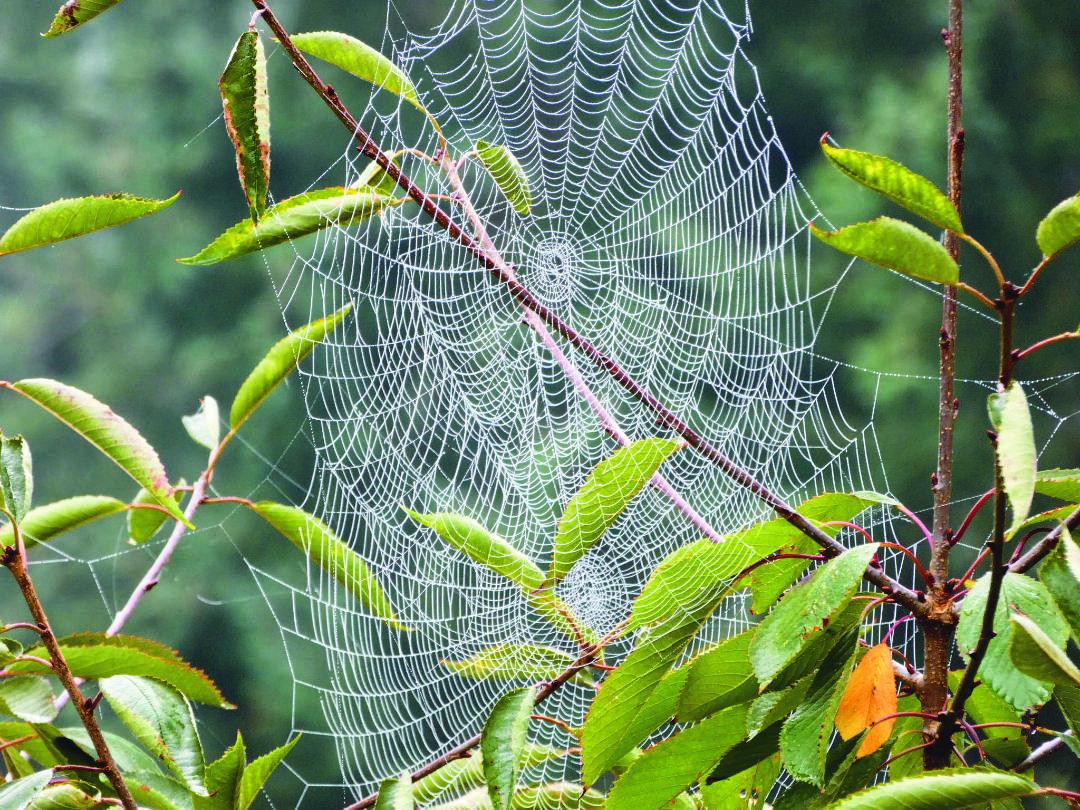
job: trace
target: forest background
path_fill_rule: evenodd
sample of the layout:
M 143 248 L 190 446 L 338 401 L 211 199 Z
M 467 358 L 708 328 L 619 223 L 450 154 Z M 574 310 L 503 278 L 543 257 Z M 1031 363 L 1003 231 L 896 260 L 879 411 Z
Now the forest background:
M 61 197 L 120 191 L 161 198 L 185 190 L 170 210 L 132 225 L 5 259 L 0 269 L 0 378 L 51 377 L 85 389 L 123 413 L 157 448 L 169 470 L 195 473 L 204 459 L 178 422 L 207 393 L 227 402 L 251 366 L 284 331 L 271 277 L 293 263 L 287 246 L 209 269 L 178 265 L 174 258 L 192 254 L 247 212 L 220 113 L 217 78 L 252 9 L 243 2 L 122 3 L 96 24 L 57 40 L 41 40 L 56 6 L 31 0 L 0 1 L 0 232 L 17 219 L 21 211 Z M 881 204 L 827 166 L 816 143 L 826 129 L 844 146 L 888 155 L 943 184 L 945 111 L 944 4 L 936 0 L 904 2 L 765 0 L 749 4 L 755 32 L 747 55 L 757 67 L 768 109 L 796 172 L 825 216 L 839 225 L 875 216 Z M 1031 230 L 1044 212 L 1080 187 L 1080 5 L 1073 0 L 990 0 L 969 4 L 965 27 L 965 222 L 1007 267 L 1028 269 L 1039 259 Z M 300 568 L 304 561 L 238 514 L 191 536 L 127 629 L 177 648 L 214 678 L 238 712 L 201 712 L 209 739 L 226 746 L 239 726 L 254 751 L 280 745 L 293 723 L 277 627 L 246 566 Z M 842 286 L 817 347 L 819 355 L 883 374 L 852 376 L 842 406 L 850 423 L 861 424 L 874 415 L 891 492 L 914 507 L 928 504 L 935 435 L 938 309 L 898 279 L 876 271 Z M 247 447 L 217 473 L 233 492 L 303 504 L 313 464 L 296 387 L 271 399 L 246 430 Z M 338 127 L 280 54 L 271 51 L 270 80 L 275 109 L 305 112 L 273 116 L 274 174 L 271 191 L 284 198 L 311 185 L 346 147 Z M 84 555 L 94 563 L 45 565 L 36 576 L 45 588 L 68 596 L 50 612 L 59 634 L 103 627 L 150 558 L 120 552 L 126 539 L 120 528 Z M 81 492 L 123 492 L 128 485 L 122 474 L 100 465 L 92 450 L 30 406 L 6 397 L 0 406 L 0 428 L 26 435 L 35 454 L 38 503 Z M 380 43 L 387 6 L 364 0 L 281 0 L 274 9 L 289 30 L 340 30 Z M 1034 295 L 1024 302 L 1056 325 L 1078 321 L 1080 291 L 1074 296 Z M 1068 420 L 1039 466 L 1076 466 L 1080 457 L 1080 428 Z M 1068 342 L 1058 351 L 1036 355 L 1024 370 L 1032 377 L 1080 367 L 1080 348 Z M 958 444 L 985 448 L 983 406 L 975 400 L 961 420 Z M 408 18 L 437 23 L 446 4 L 437 0 L 407 0 L 395 10 Z M 974 319 L 961 319 L 959 341 L 994 338 Z M 995 368 L 960 367 L 960 378 L 993 378 Z M 955 493 L 961 497 L 988 488 L 981 479 Z M 87 469 L 101 481 L 88 489 Z M 119 359 L 127 373 L 108 372 Z

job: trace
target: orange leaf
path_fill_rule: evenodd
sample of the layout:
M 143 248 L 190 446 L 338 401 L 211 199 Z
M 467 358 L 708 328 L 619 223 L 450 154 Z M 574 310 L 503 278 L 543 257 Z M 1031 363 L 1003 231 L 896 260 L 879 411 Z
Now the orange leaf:
M 869 650 L 852 674 L 836 714 L 835 726 L 845 741 L 868 729 L 875 720 L 897 712 L 896 686 L 890 650 L 886 644 L 879 644 Z M 896 719 L 889 719 L 874 726 L 864 740 L 857 753 L 857 757 L 863 757 L 876 751 L 888 740 Z

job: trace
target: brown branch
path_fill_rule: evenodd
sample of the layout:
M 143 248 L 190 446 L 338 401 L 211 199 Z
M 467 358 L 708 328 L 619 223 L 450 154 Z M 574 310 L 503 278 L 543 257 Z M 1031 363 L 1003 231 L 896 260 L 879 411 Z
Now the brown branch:
M 84 699 L 53 632 L 27 570 L 24 556 L 16 548 L 8 546 L 3 552 L 0 562 L 11 571 L 37 624 L 44 645 L 49 653 L 51 662 L 56 674 L 70 697 L 94 745 L 98 759 L 105 774 L 126 810 L 137 810 L 136 802 L 121 775 L 94 715 L 94 704 Z
M 657 424 L 675 432 L 738 485 L 754 494 L 777 514 L 819 545 L 827 557 L 836 557 L 845 550 L 842 545 L 808 520 L 701 436 L 630 376 L 616 363 L 537 300 L 528 289 L 517 280 L 509 267 L 486 254 L 480 245 L 451 220 L 428 195 L 397 167 L 345 107 L 332 87 L 323 82 L 298 49 L 264 0 L 251 0 L 292 60 L 298 71 L 358 142 L 361 153 L 375 161 L 425 212 L 501 283 L 513 299 L 536 314 L 542 321 L 580 351 L 643 405 L 657 415 Z M 915 592 L 894 581 L 880 569 L 868 569 L 863 577 L 889 594 L 900 604 L 916 613 L 924 613 L 926 609 Z

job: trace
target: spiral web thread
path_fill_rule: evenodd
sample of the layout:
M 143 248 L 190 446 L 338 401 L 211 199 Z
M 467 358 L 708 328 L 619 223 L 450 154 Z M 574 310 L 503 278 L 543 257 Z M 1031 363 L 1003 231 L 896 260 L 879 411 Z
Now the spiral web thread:
M 410 76 L 458 157 L 480 140 L 509 146 L 530 181 L 535 199 L 531 216 L 520 217 L 474 160 L 465 166 L 463 180 L 493 242 L 531 292 L 745 470 L 791 504 L 828 491 L 888 490 L 872 425 L 852 426 L 843 417 L 838 396 L 844 375 L 864 372 L 815 356 L 813 345 L 844 272 L 838 259 L 813 264 L 806 221 L 818 213 L 790 169 L 742 46 L 751 32 L 748 8 L 720 0 L 502 0 L 454 0 L 440 21 L 423 20 L 410 8 L 390 6 L 381 48 Z M 575 655 L 578 647 L 531 610 L 518 586 L 453 549 L 401 509 L 469 515 L 546 568 L 560 514 L 593 467 L 619 447 L 536 335 L 523 322 L 523 310 L 469 254 L 409 203 L 358 227 L 332 229 L 296 246 L 297 258 L 274 282 L 288 323 L 292 328 L 353 302 L 353 316 L 301 370 L 319 467 L 307 505 L 369 562 L 408 633 L 383 626 L 315 565 L 300 586 L 252 569 L 275 609 L 295 679 L 295 727 L 326 744 L 341 768 L 341 784 L 318 784 L 298 771 L 305 800 L 324 807 L 318 787 L 352 799 L 373 791 L 381 779 L 419 767 L 477 732 L 498 696 L 531 680 L 468 679 L 445 666 L 497 645 L 539 645 Z M 580 560 L 557 591 L 584 626 L 601 635 L 623 620 L 652 570 L 665 555 L 703 534 L 660 493 L 647 486 L 599 543 Z M 663 465 L 663 474 L 720 535 L 773 516 L 768 508 L 688 448 Z M 413 107 L 374 89 L 360 119 L 386 152 L 411 149 L 434 156 L 438 140 Z M 664 434 L 651 414 L 588 360 L 562 344 L 586 385 L 632 440 Z M 687 654 L 754 622 L 744 598 L 724 601 Z M 594 690 L 571 682 L 543 705 L 543 712 L 580 727 Z M 445 177 L 411 153 L 400 164 L 429 194 L 450 195 Z M 349 186 L 369 166 L 350 143 L 325 177 Z M 579 780 L 579 759 L 568 755 L 531 770 L 531 781 Z M 558 726 L 534 721 L 529 740 L 563 749 L 573 744 Z M 877 508 L 858 520 L 877 539 L 891 539 L 893 514 Z M 875 640 L 898 618 L 885 607 L 867 637 Z M 614 644 L 607 660 L 617 662 L 633 643 L 629 638 Z M 468 231 L 464 218 L 445 198 L 440 204 Z M 891 642 L 901 647 L 909 637 L 902 626 Z

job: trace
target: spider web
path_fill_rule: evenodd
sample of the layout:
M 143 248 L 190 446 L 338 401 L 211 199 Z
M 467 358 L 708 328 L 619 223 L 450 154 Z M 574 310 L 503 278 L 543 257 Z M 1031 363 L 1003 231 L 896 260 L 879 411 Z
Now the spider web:
M 482 141 L 506 145 L 520 162 L 535 197 L 531 215 L 519 215 L 474 160 L 463 164 L 464 183 L 494 245 L 537 299 L 589 340 L 733 461 L 791 504 L 827 491 L 888 490 L 872 422 L 861 426 L 845 421 L 838 394 L 842 375 L 865 373 L 815 355 L 814 342 L 846 272 L 840 260 L 814 261 L 806 221 L 818 215 L 778 142 L 744 44 L 752 32 L 748 7 L 718 0 L 503 0 L 455 0 L 439 21 L 391 4 L 380 49 L 407 73 L 444 132 L 455 159 Z M 545 568 L 561 511 L 592 469 L 619 446 L 581 391 L 587 389 L 631 440 L 665 434 L 651 413 L 586 358 L 560 344 L 582 382 L 577 387 L 548 345 L 524 323 L 524 311 L 473 257 L 412 205 L 402 205 L 357 228 L 325 230 L 273 283 L 291 328 L 353 302 L 353 316 L 300 371 L 319 469 L 308 505 L 369 562 L 408 633 L 382 626 L 317 567 L 300 588 L 252 569 L 267 592 L 292 594 L 277 616 L 293 670 L 295 723 L 339 761 L 342 783 L 319 786 L 297 773 L 308 801 L 323 786 L 353 799 L 374 791 L 381 779 L 420 767 L 475 734 L 498 697 L 530 680 L 469 679 L 446 666 L 498 645 L 539 645 L 576 655 L 577 645 L 532 611 L 518 586 L 457 552 L 401 509 L 470 515 Z M 557 589 L 584 628 L 603 635 L 621 621 L 659 560 L 703 533 L 656 488 L 647 487 Z M 415 109 L 373 89 L 359 118 L 386 152 L 402 152 L 401 167 L 468 231 L 445 177 L 420 156 L 435 156 L 440 143 Z M 663 465 L 662 474 L 718 535 L 774 516 L 760 500 L 687 448 Z M 743 629 L 756 620 L 738 596 L 723 603 L 689 651 Z M 595 692 L 589 685 L 567 684 L 541 710 L 579 728 Z M 350 141 L 327 176 L 344 185 L 355 183 L 368 166 Z M 567 755 L 532 771 L 536 781 L 580 780 L 578 758 Z M 573 740 L 556 725 L 533 722 L 529 740 L 566 750 Z M 893 517 L 877 509 L 859 520 L 878 539 L 891 539 Z M 869 637 L 878 637 L 897 617 L 886 607 Z M 611 647 L 614 663 L 633 643 L 624 639 Z M 905 646 L 904 627 L 891 640 Z

